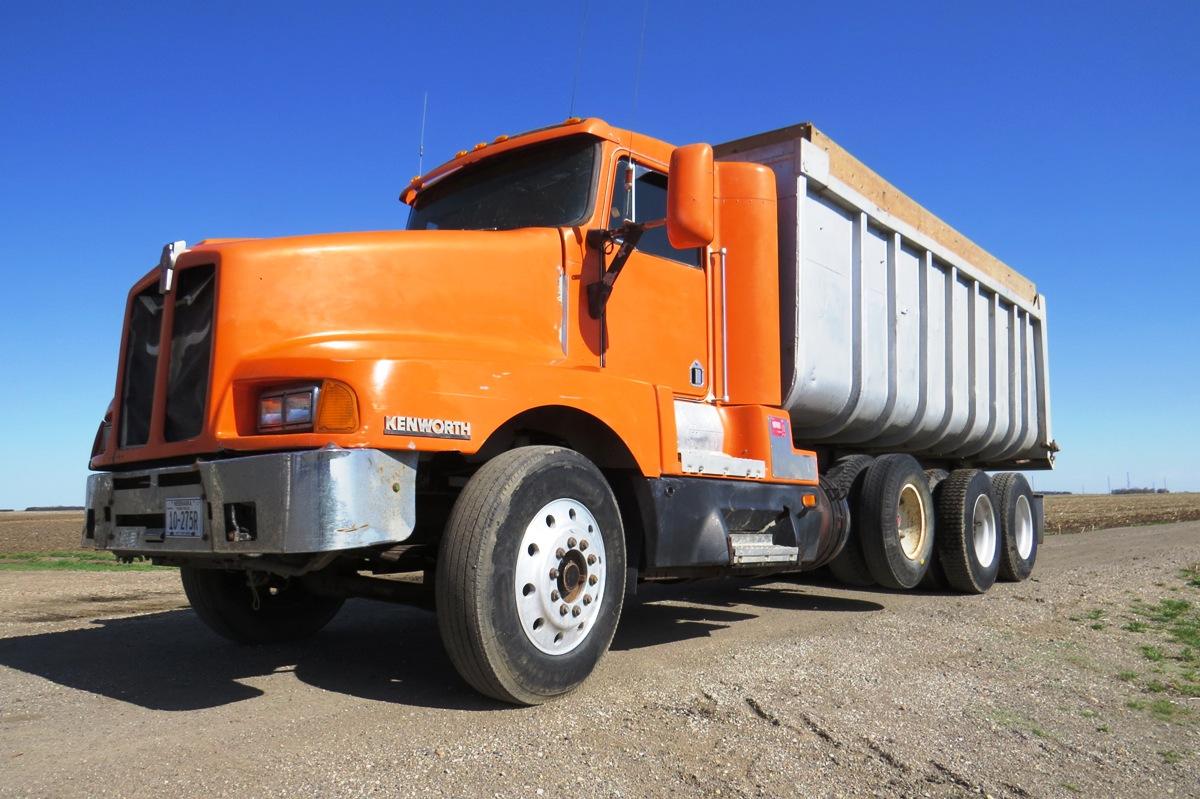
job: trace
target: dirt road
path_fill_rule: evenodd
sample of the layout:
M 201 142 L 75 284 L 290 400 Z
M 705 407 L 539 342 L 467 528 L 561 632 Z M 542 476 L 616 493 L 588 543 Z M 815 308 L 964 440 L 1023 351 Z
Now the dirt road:
M 1200 700 L 1194 697 L 1196 652 L 1180 645 L 1147 608 L 1172 607 L 1186 621 L 1200 603 L 1200 579 L 1180 571 L 1200 561 L 1200 522 L 1048 537 L 1033 581 L 998 585 L 984 598 L 849 590 L 820 583 L 731 581 L 651 587 L 630 599 L 612 652 L 584 688 L 566 700 L 533 709 L 509 708 L 478 698 L 459 681 L 440 647 L 433 616 L 423 611 L 355 601 L 322 634 L 306 645 L 241 650 L 212 636 L 186 608 L 174 572 L 119 573 L 13 572 L 0 575 L 0 796 L 222 796 L 255 795 L 532 797 L 541 796 L 1200 796 Z
M 1186 493 L 1164 494 L 1088 495 L 1050 495 L 1045 498 L 1046 530 L 1053 533 L 1069 533 L 1086 532 L 1120 526 L 1200 520 L 1200 493 Z M 7 553 L 23 553 L 43 551 L 68 551 L 78 548 L 84 520 L 83 511 L 0 512 L 0 559 Z

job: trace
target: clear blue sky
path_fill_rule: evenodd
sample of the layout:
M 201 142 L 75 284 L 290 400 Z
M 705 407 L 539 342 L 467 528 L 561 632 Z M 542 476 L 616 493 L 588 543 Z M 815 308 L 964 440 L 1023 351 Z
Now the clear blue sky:
M 897 4 L 650 2 L 638 108 L 632 101 L 643 0 L 591 1 L 575 110 L 675 142 L 719 141 L 808 119 L 995 254 L 1035 279 L 1048 298 L 1054 431 L 1063 448 L 1058 471 L 1035 476 L 1038 488 L 1104 490 L 1106 478 L 1200 490 L 1200 199 L 1200 3 Z M 0 398 L 0 507 L 81 502 L 91 437 L 112 393 L 124 295 L 168 240 L 402 227 L 407 215 L 395 196 L 415 171 L 422 91 L 430 91 L 426 168 L 477 141 L 562 120 L 569 112 L 583 1 L 535 4 L 367 3 L 4 3 L 0 9 L 0 314 L 3 386 Z

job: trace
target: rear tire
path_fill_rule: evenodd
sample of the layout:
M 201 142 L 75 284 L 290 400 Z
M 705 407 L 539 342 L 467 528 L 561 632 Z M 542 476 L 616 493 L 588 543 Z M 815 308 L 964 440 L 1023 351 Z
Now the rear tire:
M 846 541 L 841 551 L 828 565 L 830 573 L 841 583 L 855 587 L 869 587 L 875 584 L 862 553 L 858 530 L 861 517 L 861 489 L 867 470 L 875 460 L 870 455 L 850 455 L 838 460 L 826 475 L 829 484 L 848 501 L 850 508 L 850 525 Z
M 1002 473 L 992 477 L 992 487 L 997 506 L 1002 543 L 1000 551 L 999 579 L 1012 582 L 1023 581 L 1029 577 L 1035 565 L 1038 549 L 1037 520 L 1034 508 L 1033 493 L 1025 477 L 1019 473 Z
M 281 643 L 310 637 L 331 621 L 343 604 L 343 598 L 321 596 L 310 592 L 295 580 L 268 575 L 253 591 L 248 584 L 249 573 L 239 570 L 204 569 L 184 566 L 180 571 L 183 588 L 192 607 L 203 622 L 218 635 L 241 644 Z
M 934 545 L 934 507 L 926 476 L 916 459 L 906 454 L 888 454 L 878 458 L 868 471 L 862 490 L 862 522 L 859 527 L 864 557 L 871 574 L 880 585 L 895 589 L 911 589 L 918 585 L 927 572 Z
M 944 591 L 949 587 L 937 556 L 937 549 L 936 544 L 931 554 L 929 566 L 925 576 L 920 583 L 920 587 L 929 591 Z M 924 470 L 933 497 L 935 514 L 939 495 L 938 485 L 949 476 L 949 471 L 938 468 Z
M 946 469 L 934 468 L 925 470 L 925 474 L 929 485 L 930 491 L 936 493 L 937 486 L 949 476 L 949 472 Z
M 938 515 L 939 534 L 937 542 L 938 558 L 949 586 L 961 592 L 981 594 L 987 591 L 996 580 L 1000 559 L 1000 538 L 991 483 L 984 472 L 972 469 L 960 469 L 953 472 L 939 486 Z
M 562 695 L 582 684 L 608 649 L 619 619 L 624 592 L 625 568 L 624 535 L 616 500 L 604 476 L 589 460 L 569 449 L 532 445 L 504 452 L 485 464 L 467 483 L 454 505 L 440 547 L 435 586 L 438 625 L 445 648 L 459 674 L 479 692 L 507 703 L 534 705 Z

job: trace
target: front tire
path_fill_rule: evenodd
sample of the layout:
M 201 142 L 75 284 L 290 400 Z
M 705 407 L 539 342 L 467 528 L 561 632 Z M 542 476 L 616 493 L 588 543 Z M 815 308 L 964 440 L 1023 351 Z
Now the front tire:
M 310 637 L 324 627 L 339 611 L 344 601 L 340 598 L 320 596 L 309 591 L 297 581 L 271 575 L 235 570 L 204 569 L 184 566 L 180 571 L 184 591 L 192 607 L 203 622 L 218 635 L 241 644 L 263 644 L 287 642 Z
M 530 706 L 572 691 L 589 676 L 610 645 L 619 618 L 624 594 L 625 564 L 624 535 L 616 500 L 604 476 L 590 461 L 574 451 L 556 447 L 534 446 L 510 450 L 490 460 L 469 480 L 453 507 L 440 547 L 435 585 L 438 624 L 447 653 L 461 676 L 479 692 L 505 702 Z

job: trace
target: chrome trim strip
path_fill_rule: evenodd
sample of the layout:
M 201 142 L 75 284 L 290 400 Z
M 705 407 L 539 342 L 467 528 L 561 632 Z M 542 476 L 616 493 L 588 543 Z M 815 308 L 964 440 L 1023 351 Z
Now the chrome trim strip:
M 728 384 L 728 364 L 727 357 L 728 353 L 727 340 L 727 296 L 726 281 L 727 247 L 721 247 L 719 251 L 721 266 L 721 292 L 722 356 L 722 385 L 723 401 L 728 403 L 730 398 Z

